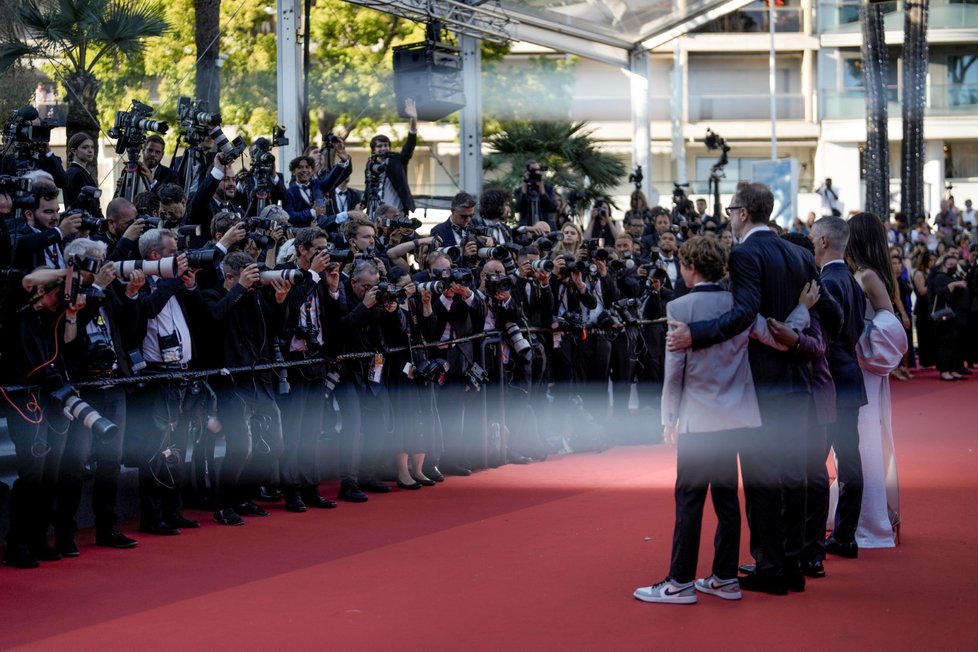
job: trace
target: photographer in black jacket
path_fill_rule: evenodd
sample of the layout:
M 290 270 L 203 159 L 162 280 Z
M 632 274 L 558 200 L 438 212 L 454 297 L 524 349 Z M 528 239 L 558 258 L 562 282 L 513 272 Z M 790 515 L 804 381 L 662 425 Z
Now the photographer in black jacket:
M 261 482 L 272 477 L 283 448 L 283 439 L 281 415 L 275 397 L 276 374 L 271 371 L 238 374 L 212 383 L 220 406 L 219 416 L 226 443 L 226 450 L 219 477 L 218 509 L 213 518 L 223 525 L 242 525 L 242 516 L 267 516 L 268 512 L 251 501 Z M 205 309 L 216 330 L 221 331 L 218 365 L 229 368 L 274 363 L 275 336 L 282 328 L 285 315 L 284 303 L 292 287 L 290 282 L 280 277 L 269 282 L 274 291 L 274 300 L 270 300 L 261 289 L 261 274 L 257 264 L 244 252 L 231 252 L 223 261 L 223 285 L 202 294 Z
M 518 214 L 520 226 L 533 226 L 542 221 L 546 222 L 552 230 L 556 230 L 556 202 L 552 185 L 544 181 L 541 167 L 537 161 L 530 160 L 526 163 L 521 187 L 517 189 L 514 196 Z
M 80 237 L 69 243 L 65 251 L 66 257 L 74 263 L 82 286 L 96 291 L 82 308 L 68 308 L 67 319 L 75 316 L 77 336 L 64 347 L 64 361 L 73 382 L 105 380 L 133 375 L 133 364 L 141 367 L 142 359 L 133 355 L 137 337 L 134 327 L 138 317 L 138 304 L 135 300 L 141 287 L 145 284 L 145 276 L 136 270 L 124 286 L 118 279 L 115 263 L 105 260 L 106 244 Z M 127 413 L 127 392 L 122 386 L 108 386 L 96 389 L 82 390 L 79 395 L 99 413 L 118 427 L 108 436 L 93 436 L 93 431 L 78 420 L 72 422 L 59 472 L 55 518 L 56 549 L 64 558 L 80 555 L 74 537 L 77 527 L 75 515 L 81 501 L 85 464 L 94 457 L 94 481 L 92 496 L 97 545 L 121 549 L 134 547 L 137 542 L 123 534 L 117 527 L 116 503 Z
M 333 354 L 340 350 L 339 327 L 342 305 L 339 266 L 331 262 L 327 248 L 328 240 L 325 232 L 315 227 L 297 230 L 295 238 L 295 262 L 285 267 L 299 269 L 309 274 L 303 282 L 292 287 L 286 299 L 285 325 L 282 332 L 282 353 L 287 361 L 307 360 Z M 305 512 L 307 507 L 334 508 L 336 503 L 321 496 L 318 489 L 320 478 L 317 455 L 325 405 L 324 394 L 330 394 L 337 381 L 327 375 L 329 370 L 322 364 L 295 367 L 288 372 L 291 391 L 282 403 L 284 449 L 280 463 L 281 485 L 286 495 L 286 509 L 293 512 Z

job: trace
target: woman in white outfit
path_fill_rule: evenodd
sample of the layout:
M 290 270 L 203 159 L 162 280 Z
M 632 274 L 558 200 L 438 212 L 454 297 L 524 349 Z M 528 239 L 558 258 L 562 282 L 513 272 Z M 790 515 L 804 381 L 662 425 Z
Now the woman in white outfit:
M 900 523 L 898 483 L 892 432 L 889 375 L 900 363 L 907 349 L 906 332 L 893 310 L 896 287 L 888 255 L 886 233 L 878 217 L 869 213 L 860 213 L 849 220 L 850 236 L 846 252 L 848 262 L 867 297 L 866 327 L 857 345 L 857 356 L 863 375 L 868 401 L 859 411 L 859 449 L 862 460 L 864 487 L 860 517 L 855 541 L 860 548 L 882 548 L 895 546 Z

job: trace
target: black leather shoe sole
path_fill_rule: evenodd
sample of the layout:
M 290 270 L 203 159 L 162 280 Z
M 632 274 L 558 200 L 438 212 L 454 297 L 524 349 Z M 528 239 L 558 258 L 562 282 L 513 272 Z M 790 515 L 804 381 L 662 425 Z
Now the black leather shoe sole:
M 742 590 L 765 593 L 778 596 L 785 596 L 788 592 L 788 588 L 784 577 L 773 575 L 760 575 L 753 573 L 739 578 L 740 586 Z

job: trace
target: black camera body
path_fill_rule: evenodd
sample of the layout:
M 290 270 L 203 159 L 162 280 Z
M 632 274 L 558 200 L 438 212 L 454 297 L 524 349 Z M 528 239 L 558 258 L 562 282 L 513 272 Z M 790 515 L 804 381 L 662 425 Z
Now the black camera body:
M 513 280 L 507 275 L 491 274 L 486 276 L 485 281 L 486 294 L 492 298 L 496 293 L 501 291 L 506 292 L 512 292 L 513 288 Z
M 376 299 L 378 304 L 381 305 L 393 302 L 402 302 L 407 300 L 407 293 L 406 289 L 398 287 L 394 284 L 384 281 L 377 284 L 376 289 Z
M 177 111 L 180 128 L 186 133 L 195 132 L 202 136 L 210 133 L 211 128 L 221 125 L 222 119 L 220 114 L 208 113 L 206 100 L 192 100 L 188 97 L 182 96 L 178 98 Z
M 38 118 L 37 110 L 30 105 L 11 112 L 5 125 L 3 137 L 5 149 L 12 145 L 18 157 L 27 157 L 34 153 L 40 153 L 46 150 L 51 140 L 52 125 L 45 121 L 40 121 L 40 124 L 33 124 L 34 120 Z
M 424 224 L 419 219 L 402 216 L 388 219 L 381 218 L 379 221 L 380 225 L 386 228 L 400 228 L 416 230 Z

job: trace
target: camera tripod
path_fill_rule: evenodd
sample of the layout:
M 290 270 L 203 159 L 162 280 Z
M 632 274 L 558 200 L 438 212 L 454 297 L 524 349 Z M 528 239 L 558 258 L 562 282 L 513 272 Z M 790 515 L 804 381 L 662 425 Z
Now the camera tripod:
M 121 179 L 121 183 L 117 191 L 116 196 L 125 198 L 131 202 L 134 202 L 134 198 L 141 192 L 148 191 L 151 189 L 151 184 L 148 178 L 139 170 L 139 158 L 141 147 L 141 143 L 136 143 L 131 141 L 129 146 L 126 150 L 127 154 L 127 161 Z

